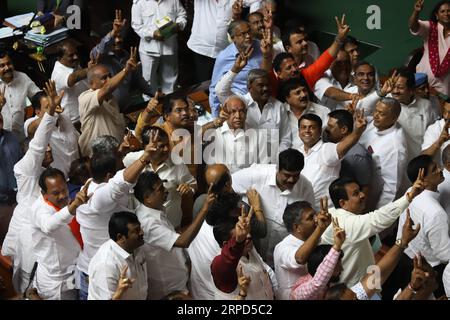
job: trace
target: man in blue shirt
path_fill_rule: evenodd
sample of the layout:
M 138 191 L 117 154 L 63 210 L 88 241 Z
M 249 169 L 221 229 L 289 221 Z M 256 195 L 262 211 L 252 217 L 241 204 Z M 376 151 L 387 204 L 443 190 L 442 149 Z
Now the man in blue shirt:
M 251 47 L 253 48 L 253 52 L 250 57 L 246 66 L 239 73 L 234 80 L 232 86 L 232 91 L 243 95 L 248 94 L 247 83 L 247 75 L 250 70 L 260 68 L 262 61 L 262 55 L 259 42 L 253 40 L 248 22 L 237 20 L 230 23 L 229 30 L 233 42 L 218 55 L 214 67 L 212 79 L 211 78 L 209 101 L 213 117 L 219 117 L 219 112 L 220 104 L 215 91 L 215 87 L 219 79 L 232 68 L 238 54 L 243 53 Z

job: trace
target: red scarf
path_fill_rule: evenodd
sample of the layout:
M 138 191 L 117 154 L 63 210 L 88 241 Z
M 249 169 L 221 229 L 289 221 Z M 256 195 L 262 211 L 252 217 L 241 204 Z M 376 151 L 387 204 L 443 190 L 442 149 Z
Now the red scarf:
M 80 245 L 81 249 L 83 249 L 83 242 L 80 230 L 80 226 L 76 219 L 75 215 L 72 220 L 68 225 L 71 230 L 72 233 L 77 241 Z M 62 209 L 56 206 L 52 203 L 46 199 L 44 197 L 44 201 L 50 206 L 54 208 L 57 212 L 61 210 Z
M 429 21 L 430 25 L 430 31 L 428 43 L 429 51 L 429 60 L 433 74 L 437 77 L 442 77 L 446 75 L 450 70 L 450 49 L 448 50 L 446 55 L 440 64 L 439 49 L 439 44 L 438 23 L 433 21 Z

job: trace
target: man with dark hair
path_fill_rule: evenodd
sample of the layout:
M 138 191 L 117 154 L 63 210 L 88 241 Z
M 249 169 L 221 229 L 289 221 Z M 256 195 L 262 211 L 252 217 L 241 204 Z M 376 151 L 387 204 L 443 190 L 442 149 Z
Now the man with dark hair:
M 344 38 L 343 43 L 343 49 L 349 54 L 351 62 L 352 68 L 355 72 L 356 68 L 355 67 L 358 62 L 360 62 L 360 58 L 359 60 L 360 54 L 359 43 L 356 38 L 353 37 L 349 35 L 348 35 Z
M 140 203 L 136 210 L 136 214 L 142 224 L 144 232 L 144 238 L 147 245 L 145 249 L 148 273 L 148 298 L 154 300 L 159 300 L 168 294 L 176 290 L 182 290 L 187 293 L 189 292 L 187 287 L 189 276 L 188 263 L 182 249 L 188 248 L 200 229 L 206 215 L 217 197 L 212 190 L 212 186 L 200 211 L 191 224 L 180 234 L 176 232 L 174 227 L 168 220 L 164 211 L 164 203 L 167 199 L 168 193 L 162 181 L 156 173 L 147 171 L 141 174 L 134 189 L 134 194 Z
M 125 169 L 118 171 L 121 167 L 120 159 L 115 153 L 97 154 L 91 158 L 91 172 L 93 180 L 89 187 L 88 193 L 94 193 L 89 202 L 78 209 L 77 218 L 81 226 L 80 230 L 83 237 L 84 246 L 77 263 L 80 279 L 80 300 L 87 300 L 90 273 L 89 275 L 88 271 L 90 261 L 102 244 L 108 240 L 107 226 L 107 222 L 114 212 L 127 210 L 129 199 L 129 193 L 136 183 L 139 176 L 149 162 L 151 153 L 156 149 L 155 143 L 149 143 L 141 156 Z
M 367 129 L 360 139 L 360 143 L 367 149 L 372 156 L 373 164 L 372 168 L 373 183 L 371 187 L 371 194 L 368 208 L 379 208 L 389 203 L 398 198 L 406 188 L 403 186 L 404 182 L 404 177 L 408 156 L 408 151 L 406 147 L 406 140 L 405 135 L 401 126 L 397 124 L 397 120 L 401 112 L 401 106 L 397 101 L 391 98 L 382 98 L 376 105 L 375 111 L 373 115 L 373 121 L 369 124 Z
M 21 143 L 25 138 L 23 126 L 24 123 L 26 103 L 27 98 L 31 99 L 36 93 L 40 91 L 33 81 L 24 73 L 15 70 L 11 57 L 7 53 L 0 52 L 0 111 L 3 117 L 3 123 L 4 129 L 14 133 Z
M 272 164 L 267 165 L 263 164 L 252 166 L 234 173 L 232 177 L 233 183 L 233 189 L 239 194 L 243 195 L 251 188 L 255 188 L 261 196 L 262 209 L 265 214 L 267 222 L 267 236 L 261 240 L 260 253 L 263 258 L 269 265 L 273 265 L 273 251 L 275 247 L 284 237 L 288 235 L 282 219 L 284 211 L 287 205 L 293 202 L 305 200 L 314 204 L 314 193 L 311 183 L 300 173 L 303 169 L 304 165 L 304 159 L 302 154 L 298 150 L 292 149 L 287 149 L 279 154 L 279 158 L 278 165 Z
M 44 169 L 49 167 L 53 160 L 51 148 L 49 145 L 50 138 L 57 122 L 57 117 L 55 113 L 57 104 L 53 96 L 50 100 L 50 107 L 43 115 L 42 120 L 32 140 L 30 141 L 28 150 L 20 161 L 15 164 L 14 169 L 14 173 L 17 183 L 17 204 L 12 218 L 9 224 L 8 231 L 2 245 L 2 254 L 11 258 L 14 264 L 13 277 L 13 281 L 14 287 L 17 292 L 23 292 L 28 284 L 33 265 L 36 260 L 36 256 L 33 250 L 33 240 L 31 237 L 31 227 L 30 217 L 31 205 L 40 197 L 39 178 Z
M 283 215 L 283 220 L 287 230 L 290 234 L 277 244 L 274 251 L 275 274 L 277 279 L 278 285 L 277 300 L 289 300 L 291 290 L 298 278 L 308 273 L 306 262 L 311 252 L 318 244 L 321 236 L 331 222 L 331 217 L 328 213 L 328 206 L 327 199 L 322 199 L 321 204 L 321 210 L 317 215 L 310 203 L 304 201 L 300 201 L 289 204 L 286 208 Z
M 367 267 L 375 264 L 375 260 L 369 238 L 391 226 L 414 198 L 422 191 L 424 183 L 421 177 L 417 178 L 411 190 L 395 202 L 386 205 L 377 210 L 365 214 L 366 202 L 366 196 L 361 192 L 358 184 L 352 179 L 345 177 L 335 180 L 329 187 L 330 196 L 335 208 L 329 210 L 331 215 L 339 220 L 340 227 L 344 229 L 346 234 L 346 241 L 343 246 L 342 249 L 345 254 L 342 260 L 343 271 L 340 277 L 340 281 L 351 287 L 359 282 L 362 277 L 367 273 Z M 333 244 L 333 231 L 330 226 L 322 235 L 322 243 Z
M 372 159 L 371 154 L 358 141 L 344 156 L 341 163 L 340 177 L 346 176 L 355 179 L 365 195 L 369 195 L 370 186 L 372 178 Z M 345 110 L 336 110 L 329 113 L 327 126 L 324 132 L 325 140 L 334 143 L 338 143 L 353 132 L 354 121 L 351 113 Z
M 297 78 L 293 78 L 286 81 L 280 86 L 279 97 L 280 101 L 285 103 L 285 108 L 289 118 L 292 141 L 292 147 L 299 150 L 303 144 L 298 135 L 299 123 L 299 119 L 306 114 L 314 114 L 320 117 L 324 126 L 326 125 L 328 118 L 328 114 L 330 111 L 328 108 L 312 102 L 313 93 L 312 93 L 307 84 L 302 77 Z
M 77 195 L 74 201 L 69 204 L 69 192 L 64 174 L 59 169 L 48 168 L 42 172 L 39 178 L 39 184 L 42 194 L 32 205 L 30 218 L 32 226 L 31 235 L 33 242 L 33 248 L 38 265 L 33 285 L 37 288 L 38 294 L 45 300 L 76 300 L 78 293 L 75 287 L 75 265 L 83 243 L 77 221 L 75 217 L 77 208 L 89 200 L 88 191 L 89 181 Z
M 442 279 L 442 275 L 446 265 L 450 260 L 449 216 L 439 203 L 438 187 L 444 180 L 442 171 L 432 157 L 427 155 L 420 155 L 409 162 L 407 169 L 408 177 L 411 182 L 421 177 L 424 182 L 425 190 L 417 197 L 412 201 L 409 207 L 409 211 L 413 220 L 421 225 L 421 229 L 416 239 L 412 241 L 402 257 L 401 262 L 392 277 L 392 282 L 386 284 L 387 290 L 383 290 L 384 295 L 388 300 L 398 288 L 404 288 L 407 284 L 409 280 L 409 275 L 413 268 L 413 258 L 418 251 L 433 268 L 439 274 L 438 278 L 439 288 L 434 291 L 437 298 L 444 294 Z M 405 210 L 400 217 L 397 238 L 398 240 L 402 235 L 402 227 L 405 221 L 407 213 Z
M 328 188 L 331 182 L 338 177 L 341 167 L 341 161 L 349 150 L 356 144 L 364 131 L 367 124 L 366 120 L 361 112 L 357 112 L 353 131 L 337 143 L 324 143 L 321 138 L 322 134 L 322 121 L 316 114 L 306 114 L 300 117 L 298 134 L 303 144 L 299 149 L 305 157 L 304 175 L 311 183 L 314 189 L 315 203 L 315 207 L 319 207 L 321 198 L 328 195 Z
M 175 228 L 185 226 L 191 223 L 192 217 L 193 196 L 197 189 L 197 184 L 196 180 L 190 173 L 187 166 L 183 163 L 178 164 L 174 164 L 171 158 L 171 149 L 168 133 L 160 127 L 153 126 L 149 126 L 144 129 L 142 136 L 143 145 L 148 145 L 154 142 L 158 147 L 151 152 L 151 158 L 149 162 L 146 166 L 146 170 L 156 172 L 162 180 L 166 180 L 165 186 L 169 193 L 168 200 L 165 206 L 168 219 L 172 223 Z M 127 167 L 140 157 L 144 152 L 140 151 L 128 153 L 123 160 L 125 167 Z
M 147 269 L 145 255 L 143 248 L 144 242 L 144 233 L 137 217 L 134 213 L 128 212 L 116 212 L 110 217 L 108 225 L 109 240 L 105 241 L 93 257 L 89 266 L 89 273 L 90 275 L 88 300 L 109 300 L 117 298 L 115 294 L 116 288 L 122 285 L 127 285 L 128 288 L 119 298 L 123 300 L 146 300 L 148 287 L 147 282 Z
M 320 55 L 320 52 L 315 52 L 316 54 L 313 53 L 313 49 L 316 49 L 318 51 L 317 45 L 308 40 L 308 35 L 306 31 L 304 26 L 300 23 L 290 23 L 285 29 L 283 33 L 281 38 L 283 46 L 285 51 L 293 55 L 297 64 L 299 68 L 304 68 L 314 63 L 314 61 L 318 59 Z M 315 45 L 315 48 L 309 48 L 311 45 Z
M 437 120 L 437 116 L 433 113 L 430 101 L 416 96 L 414 91 L 415 87 L 415 75 L 410 71 L 405 69 L 401 69 L 398 71 L 400 76 L 396 82 L 391 94 L 393 98 L 397 100 L 401 105 L 402 111 L 397 121 L 402 127 L 405 133 L 408 150 L 411 157 L 415 157 L 420 153 L 424 138 L 425 133 L 428 127 Z
M 439 197 L 439 201 L 442 206 L 447 213 L 450 213 L 450 147 L 447 145 L 442 152 L 442 158 L 444 182 L 439 185 L 438 188 Z

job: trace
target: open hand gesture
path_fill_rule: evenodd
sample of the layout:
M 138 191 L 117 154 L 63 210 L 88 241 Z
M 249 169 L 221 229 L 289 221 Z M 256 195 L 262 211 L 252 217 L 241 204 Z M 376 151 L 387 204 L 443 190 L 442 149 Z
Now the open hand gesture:
M 340 227 L 338 222 L 338 218 L 336 217 L 337 218 L 332 218 L 333 228 L 334 241 L 334 245 L 333 247 L 337 250 L 335 251 L 340 251 L 343 244 L 346 238 L 346 235 L 345 230 Z
M 250 232 L 250 222 L 253 215 L 253 209 L 251 206 L 249 212 L 247 216 L 245 212 L 245 208 L 242 204 L 241 210 L 241 214 L 238 219 L 238 221 L 236 224 L 235 230 L 236 242 L 241 243 L 247 239 L 247 236 Z
M 122 16 L 122 11 L 116 9 L 115 12 L 115 18 L 113 24 L 112 37 L 116 37 L 119 36 L 122 29 L 125 25 L 126 23 L 126 19 L 123 19 Z
M 6 86 L 3 86 L 3 89 L 0 90 L 0 111 L 1 109 L 6 103 L 5 90 L 6 92 Z
M 415 2 L 414 11 L 419 12 L 421 12 L 423 10 L 424 4 L 424 0 L 418 0 Z
M 240 52 L 237 57 L 234 65 L 232 69 L 232 70 L 234 73 L 238 73 L 247 65 L 248 61 L 253 53 L 254 50 L 252 46 L 249 46 L 244 52 Z
M 125 67 L 126 71 L 133 71 L 137 69 L 140 64 L 140 62 L 137 62 L 137 47 L 131 47 L 130 50 L 130 58 L 127 60 L 126 65 Z
M 338 36 L 337 36 L 340 41 L 343 41 L 347 34 L 349 33 L 350 29 L 349 25 L 346 24 L 345 18 L 345 14 L 344 13 L 342 17 L 339 21 L 338 17 L 335 17 L 336 25 L 337 23 Z
M 413 230 L 414 223 L 410 216 L 410 211 L 408 207 L 406 210 L 406 218 L 402 231 L 402 244 L 403 242 L 406 246 L 407 245 L 416 237 L 420 230 L 420 224 L 417 224 L 416 228 L 414 229 Z
M 320 199 L 320 211 L 318 215 L 316 217 L 317 221 L 317 225 L 321 231 L 325 231 L 327 228 L 331 223 L 332 219 L 331 215 L 328 211 L 328 198 L 325 196 Z
M 56 111 L 56 113 L 62 113 L 63 111 L 62 107 L 60 105 L 62 99 L 64 95 L 64 91 L 60 91 L 60 95 L 57 94 L 55 81 L 51 80 L 50 80 L 45 83 L 44 91 L 48 97 L 49 101 L 49 110 L 47 111 L 52 117 Z
M 367 120 L 364 116 L 364 109 L 359 109 L 361 110 L 356 110 L 354 114 L 354 132 L 360 135 L 363 133 L 367 126 Z
M 192 189 L 188 184 L 183 183 L 179 185 L 178 186 L 176 190 L 181 194 L 179 195 L 184 196 L 190 193 L 193 195 L 193 193 L 194 193 Z

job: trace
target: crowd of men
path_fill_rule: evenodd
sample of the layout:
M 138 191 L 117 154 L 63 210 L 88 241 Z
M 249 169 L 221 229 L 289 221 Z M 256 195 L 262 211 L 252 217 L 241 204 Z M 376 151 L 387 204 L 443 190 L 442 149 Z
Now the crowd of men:
M 131 13 L 131 27 L 140 38 L 139 47 L 123 48 L 125 30 L 128 24 L 118 9 L 111 29 L 91 51 L 89 64 L 82 68 L 77 46 L 68 41 L 58 46 L 58 59 L 42 91 L 26 74 L 15 70 L 11 54 L 0 52 L 0 202 L 16 206 L 0 253 L 13 261 L 12 282 L 17 293 L 26 293 L 37 299 L 106 300 L 110 299 L 341 300 L 444 299 L 450 296 L 450 131 L 450 0 L 438 2 L 429 22 L 418 20 L 425 1 L 416 1 L 409 23 L 412 34 L 424 37 L 424 57 L 417 67 L 389 66 L 393 71 L 386 77 L 379 76 L 376 66 L 360 59 L 359 42 L 351 36 L 345 15 L 336 18 L 336 38 L 323 53 L 308 37 L 306 26 L 297 20 L 275 25 L 276 2 L 260 0 L 195 0 L 192 30 L 187 46 L 193 52 L 196 81 L 210 80 L 209 92 L 210 114 L 198 113 L 201 108 L 178 87 L 178 35 L 187 25 L 187 13 L 180 0 L 134 0 Z M 149 101 L 133 124 L 122 114 L 130 105 L 133 89 Z M 28 98 L 34 110 L 34 117 L 24 119 Z M 57 16 L 58 6 L 47 8 Z

